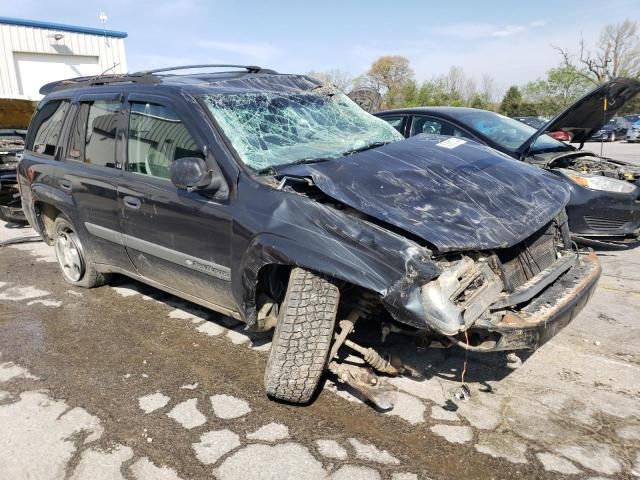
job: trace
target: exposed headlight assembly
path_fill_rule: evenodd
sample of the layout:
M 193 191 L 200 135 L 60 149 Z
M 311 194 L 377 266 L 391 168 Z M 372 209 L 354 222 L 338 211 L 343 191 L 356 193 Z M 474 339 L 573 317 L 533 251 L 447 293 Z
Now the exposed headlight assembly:
M 503 288 L 502 282 L 492 270 L 486 262 L 476 262 L 466 257 L 444 269 L 438 278 L 422 286 L 421 293 L 422 301 L 428 325 L 436 331 L 445 335 L 454 335 L 465 329 L 481 316 L 497 298 Z
M 616 193 L 633 193 L 637 188 L 636 186 L 629 182 L 599 175 L 595 175 L 581 174 L 577 172 L 563 169 L 562 173 L 576 184 L 595 190 L 602 191 L 606 191 Z

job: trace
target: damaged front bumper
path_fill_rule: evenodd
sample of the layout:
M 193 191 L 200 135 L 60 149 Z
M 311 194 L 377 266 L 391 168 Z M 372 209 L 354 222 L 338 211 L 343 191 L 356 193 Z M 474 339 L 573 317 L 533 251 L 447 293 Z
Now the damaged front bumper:
M 501 320 L 495 322 L 482 318 L 471 326 L 467 331 L 448 338 L 460 347 L 476 351 L 535 350 L 555 335 L 576 317 L 586 304 L 594 292 L 601 273 L 601 266 L 595 253 L 591 252 L 580 256 L 570 268 L 540 293 L 522 307 L 510 308 L 503 312 Z
M 472 351 L 535 350 L 570 322 L 586 304 L 596 287 L 601 271 L 597 255 L 588 249 L 573 249 L 566 215 L 562 211 L 556 218 L 517 244 L 494 250 L 442 254 L 432 260 L 439 272 L 428 280 L 416 275 L 407 275 L 406 282 L 397 282 L 380 299 L 393 320 L 413 328 L 406 333 L 429 337 L 446 344 L 453 343 Z

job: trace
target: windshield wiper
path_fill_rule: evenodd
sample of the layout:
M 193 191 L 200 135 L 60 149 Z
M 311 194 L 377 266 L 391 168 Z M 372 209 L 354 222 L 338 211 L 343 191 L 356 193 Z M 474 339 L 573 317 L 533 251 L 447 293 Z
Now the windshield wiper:
M 306 158 L 300 159 L 290 163 L 284 165 L 280 165 L 281 167 L 288 166 L 306 164 L 318 163 L 332 160 L 332 158 L 326 157 L 312 157 L 310 158 Z
M 349 150 L 343 153 L 343 156 L 346 156 L 361 152 L 372 149 L 380 147 L 388 144 L 392 142 L 388 141 L 378 141 L 355 149 Z

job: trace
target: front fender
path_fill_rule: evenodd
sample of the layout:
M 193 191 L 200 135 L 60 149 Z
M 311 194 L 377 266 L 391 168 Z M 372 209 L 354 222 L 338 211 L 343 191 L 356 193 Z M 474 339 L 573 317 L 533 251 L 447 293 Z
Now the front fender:
M 420 302 L 415 302 L 415 292 L 419 292 L 417 286 L 437 276 L 439 272 L 436 266 L 425 258 L 424 252 L 412 242 L 398 238 L 388 241 L 386 245 L 380 245 L 374 250 L 358 244 L 350 244 L 327 235 L 319 238 L 316 234 L 313 242 L 305 242 L 297 241 L 292 238 L 263 232 L 252 239 L 238 267 L 238 274 L 232 276 L 232 291 L 245 321 L 251 326 L 256 320 L 256 290 L 260 269 L 267 265 L 287 265 L 305 268 L 368 290 L 378 294 L 394 317 L 401 317 L 405 323 L 424 325 L 424 320 L 416 318 L 412 321 L 406 321 L 413 317 L 420 317 L 422 312 Z M 397 250 L 403 244 L 404 248 Z

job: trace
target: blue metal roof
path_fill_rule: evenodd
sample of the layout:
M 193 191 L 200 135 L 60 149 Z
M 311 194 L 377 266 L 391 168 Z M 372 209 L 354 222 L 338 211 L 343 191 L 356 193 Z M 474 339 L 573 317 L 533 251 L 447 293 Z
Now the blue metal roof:
M 83 27 L 56 23 L 13 18 L 7 17 L 0 17 L 0 24 L 14 25 L 63 31 L 86 34 L 112 37 L 119 38 L 125 38 L 129 35 L 125 32 L 114 31 L 95 28 Z

